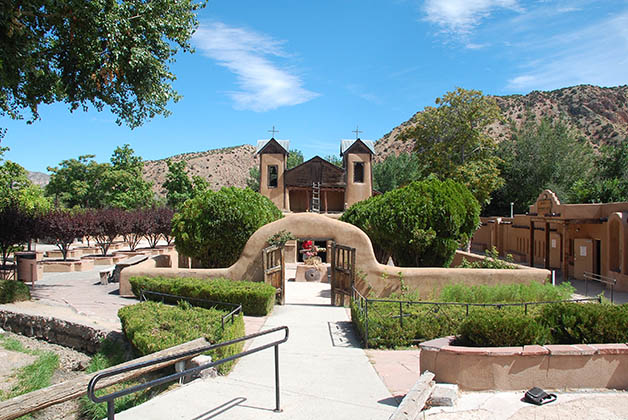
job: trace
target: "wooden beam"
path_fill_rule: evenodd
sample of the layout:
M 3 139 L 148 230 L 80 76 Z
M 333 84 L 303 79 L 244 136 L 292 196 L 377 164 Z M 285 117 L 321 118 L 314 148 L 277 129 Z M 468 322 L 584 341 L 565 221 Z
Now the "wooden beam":
M 4 401 L 0 402 L 0 420 L 12 420 L 38 410 L 86 395 L 87 391 L 87 386 L 92 377 L 99 373 L 108 371 L 115 368 L 131 365 L 150 360 L 196 349 L 210 344 L 204 337 L 148 355 L 121 364 L 101 371 L 83 375 L 77 378 L 57 384 Z M 97 389 L 101 389 L 114 384 L 132 379 L 144 374 L 173 364 L 183 358 L 170 361 L 146 367 L 104 379 L 98 383 Z M 187 356 L 188 359 L 195 356 Z

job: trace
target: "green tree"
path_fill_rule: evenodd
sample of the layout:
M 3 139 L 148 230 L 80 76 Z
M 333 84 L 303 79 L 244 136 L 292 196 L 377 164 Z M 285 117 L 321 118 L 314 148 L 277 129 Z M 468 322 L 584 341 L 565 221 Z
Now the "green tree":
M 117 117 L 117 123 L 136 127 L 156 115 L 168 115 L 167 102 L 180 99 L 170 83 L 176 78 L 169 68 L 178 51 L 190 51 L 190 38 L 197 26 L 195 12 L 205 4 L 189 0 L 125 1 L 43 0 L 10 0 L 0 2 L 0 114 L 16 119 L 23 118 L 23 110 L 29 110 L 32 121 L 39 118 L 38 105 L 62 101 L 67 103 L 71 111 L 91 106 L 100 111 L 107 105 Z
M 104 198 L 104 202 L 106 206 L 125 209 L 133 209 L 151 206 L 154 202 L 154 195 L 152 191 L 152 184 L 145 181 L 142 176 L 143 162 L 141 157 L 135 156 L 133 151 L 127 143 L 121 147 L 115 149 L 111 158 L 111 166 L 109 170 L 105 172 L 100 193 Z
M 344 167 L 343 166 L 343 162 L 342 158 L 341 158 L 336 155 L 328 155 L 324 157 L 325 160 L 331 163 L 340 168 Z
M 439 179 L 453 179 L 466 185 L 483 207 L 490 202 L 490 193 L 503 184 L 497 166 L 498 161 L 495 155 L 496 145 L 493 139 L 486 134 L 487 127 L 500 118 L 500 110 L 493 99 L 483 96 L 481 91 L 457 89 L 435 100 L 437 107 L 427 107 L 413 118 L 412 125 L 402 133 L 402 139 L 414 141 L 416 154 L 422 163 L 422 173 L 424 177 L 434 173 Z
M 373 165 L 373 173 L 374 189 L 383 193 L 406 185 L 422 178 L 420 164 L 417 154 L 401 153 L 399 155 L 391 154 L 383 161 Z
M 297 149 L 291 149 L 287 158 L 287 169 L 291 169 L 303 163 L 304 161 L 304 157 L 302 151 L 301 151 Z
M 498 153 L 501 159 L 501 172 L 506 184 L 494 195 L 494 202 L 490 209 L 493 214 L 509 214 L 510 202 L 514 203 L 515 212 L 524 212 L 536 199 L 542 190 L 550 188 L 564 201 L 570 201 L 572 187 L 579 181 L 589 179 L 593 168 L 594 152 L 590 145 L 563 122 L 545 118 L 538 122 L 532 120 L 518 129 L 514 128 L 512 137 L 500 143 Z
M 480 206 L 468 189 L 462 184 L 452 180 L 440 181 L 434 176 L 422 181 L 415 181 L 408 185 L 357 203 L 349 208 L 342 216 L 341 220 L 355 225 L 364 231 L 371 240 L 380 262 L 385 262 L 391 255 L 396 265 L 413 267 L 438 266 L 447 267 L 451 263 L 456 249 L 467 242 L 479 224 Z
M 169 159 L 167 160 L 168 172 L 166 175 L 166 180 L 162 186 L 168 191 L 166 196 L 168 205 L 174 209 L 180 209 L 184 202 L 209 188 L 208 182 L 203 178 L 199 176 L 193 176 L 191 180 L 185 171 L 186 165 L 186 161 L 182 160 L 176 161 L 172 161 Z
M 52 172 L 49 182 L 45 188 L 46 195 L 52 198 L 57 205 L 71 208 L 75 207 L 88 208 L 99 208 L 104 206 L 104 199 L 101 195 L 101 184 L 106 172 L 110 170 L 110 164 L 100 164 L 93 160 L 94 155 L 83 155 L 75 159 L 63 160 L 58 167 L 48 167 L 48 171 Z
M 151 184 L 143 180 L 142 176 L 143 162 L 141 157 L 134 155 L 134 151 L 127 144 L 116 148 L 112 155 L 110 163 L 98 163 L 93 160 L 93 155 L 80 156 L 76 159 L 63 160 L 58 167 L 48 167 L 52 174 L 49 183 L 46 187 L 46 194 L 54 199 L 57 204 L 67 207 L 96 208 L 113 207 L 129 209 L 151 206 L 154 202 L 154 195 L 151 188 Z
M 596 170 L 590 180 L 582 179 L 575 182 L 570 191 L 571 201 L 580 203 L 599 202 L 624 202 L 628 201 L 628 138 L 623 143 L 615 146 L 608 145 L 601 148 L 599 156 L 596 157 L 594 166 Z
M 246 243 L 252 234 L 262 226 L 282 217 L 281 211 L 267 198 L 247 188 L 225 187 L 216 192 L 209 190 L 186 202 L 177 214 L 172 217 L 172 232 L 178 250 L 185 255 L 199 259 L 205 267 L 228 267 L 237 261 Z
M 50 202 L 45 196 L 42 188 L 34 184 L 28 179 L 26 170 L 20 165 L 11 161 L 4 161 L 3 156 L 8 149 L 0 146 L 0 209 L 11 206 L 27 212 L 40 211 L 47 210 L 50 206 Z

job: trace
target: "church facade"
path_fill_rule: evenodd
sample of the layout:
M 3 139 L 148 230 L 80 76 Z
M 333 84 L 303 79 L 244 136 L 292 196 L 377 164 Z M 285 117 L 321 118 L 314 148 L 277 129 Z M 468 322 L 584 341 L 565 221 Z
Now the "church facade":
M 287 169 L 287 159 L 289 152 L 289 141 L 272 139 L 258 141 L 256 154 L 260 156 L 260 193 L 267 197 L 283 211 L 300 212 L 340 213 L 355 203 L 371 197 L 373 193 L 372 167 L 375 150 L 373 141 L 357 139 L 341 141 L 340 152 L 343 164 L 341 168 L 317 156 L 291 169 Z

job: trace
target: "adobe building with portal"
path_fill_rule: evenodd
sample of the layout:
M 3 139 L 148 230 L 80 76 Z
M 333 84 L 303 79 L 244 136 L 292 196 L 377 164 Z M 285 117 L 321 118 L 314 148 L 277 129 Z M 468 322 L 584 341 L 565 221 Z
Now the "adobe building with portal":
M 339 167 L 317 156 L 291 169 L 287 169 L 287 158 L 289 154 L 289 141 L 272 138 L 268 140 L 259 140 L 256 153 L 260 158 L 260 193 L 270 199 L 279 209 L 288 212 L 340 213 L 357 202 L 373 196 L 372 164 L 375 151 L 373 141 L 357 139 L 353 140 L 341 140 L 340 150 L 343 166 Z
M 628 203 L 561 204 L 556 195 L 550 190 L 544 190 L 526 214 L 518 214 L 513 217 L 492 217 L 482 218 L 482 225 L 475 233 L 472 240 L 472 250 L 480 252 L 495 246 L 502 256 L 511 254 L 517 262 L 539 267 L 560 271 L 564 279 L 570 278 L 583 279 L 585 272 L 605 276 L 616 280 L 616 290 L 628 292 Z

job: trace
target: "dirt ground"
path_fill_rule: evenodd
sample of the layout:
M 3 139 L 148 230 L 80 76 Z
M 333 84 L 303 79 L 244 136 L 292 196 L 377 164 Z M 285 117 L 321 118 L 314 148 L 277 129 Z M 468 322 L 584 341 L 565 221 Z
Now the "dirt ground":
M 90 356 L 66 347 L 4 331 L 0 329 L 0 333 L 6 337 L 17 340 L 26 348 L 32 350 L 53 352 L 59 356 L 59 367 L 55 372 L 52 378 L 52 384 L 63 382 L 85 374 L 84 371 L 90 360 Z M 0 389 L 5 392 L 10 391 L 16 381 L 15 377 L 19 369 L 33 363 L 38 356 L 7 350 L 0 347 L 0 384 Z M 78 400 L 73 400 L 40 410 L 31 415 L 36 420 L 42 420 L 79 419 L 78 412 Z

